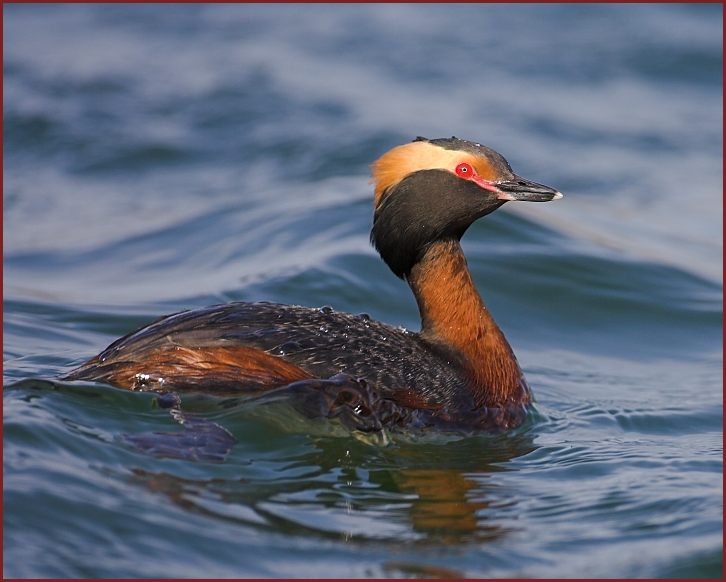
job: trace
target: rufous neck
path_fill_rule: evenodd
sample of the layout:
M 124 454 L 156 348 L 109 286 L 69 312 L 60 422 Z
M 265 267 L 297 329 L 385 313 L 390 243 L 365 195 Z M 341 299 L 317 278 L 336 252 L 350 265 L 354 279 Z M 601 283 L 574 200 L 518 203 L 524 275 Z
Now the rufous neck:
M 446 240 L 437 242 L 430 246 L 423 257 L 411 270 L 408 281 L 417 300 L 422 322 L 421 335 L 427 339 L 444 343 L 462 353 L 468 365 L 474 399 L 478 405 L 494 406 L 516 403 L 528 403 L 530 398 L 521 370 L 510 346 L 485 305 L 474 284 L 461 246 L 457 240 Z

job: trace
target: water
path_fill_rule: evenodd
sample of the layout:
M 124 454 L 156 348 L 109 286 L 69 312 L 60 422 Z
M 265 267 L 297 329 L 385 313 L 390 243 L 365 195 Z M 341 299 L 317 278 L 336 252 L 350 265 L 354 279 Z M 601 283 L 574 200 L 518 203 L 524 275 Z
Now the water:
M 721 577 L 722 567 L 722 9 L 721 5 L 4 5 L 4 575 L 11 577 L 359 577 Z M 419 135 L 442 138 L 451 134 L 483 142 L 503 153 L 521 175 L 562 189 L 566 198 L 553 204 L 510 204 L 473 226 L 463 242 L 476 281 L 518 356 L 537 398 L 536 410 L 524 426 L 507 436 L 416 435 L 382 446 L 324 425 L 307 423 L 286 409 L 197 396 L 184 399 L 184 409 L 228 428 L 239 441 L 223 464 L 154 457 L 130 447 L 122 435 L 176 429 L 153 395 L 53 380 L 122 334 L 162 314 L 221 301 L 266 299 L 357 312 L 417 329 L 417 311 L 406 286 L 391 275 L 369 246 L 371 190 L 367 165 L 385 150 Z

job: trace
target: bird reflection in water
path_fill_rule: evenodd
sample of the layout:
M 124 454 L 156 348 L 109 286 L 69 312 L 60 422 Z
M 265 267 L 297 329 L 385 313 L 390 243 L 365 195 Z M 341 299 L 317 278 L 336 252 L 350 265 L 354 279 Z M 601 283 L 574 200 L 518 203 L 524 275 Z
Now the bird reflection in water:
M 303 453 L 265 462 L 265 480 L 261 479 L 255 468 L 256 462 L 231 458 L 226 465 L 239 462 L 241 477 L 194 479 L 169 472 L 155 472 L 140 468 L 133 470 L 135 482 L 154 492 L 164 494 L 175 504 L 191 512 L 252 527 L 272 528 L 290 534 L 310 535 L 311 531 L 324 538 L 342 540 L 350 543 L 387 539 L 416 545 L 439 544 L 454 545 L 473 542 L 488 542 L 505 536 L 509 530 L 498 524 L 488 511 L 491 503 L 504 497 L 491 477 L 497 472 L 506 471 L 506 462 L 535 450 L 532 437 L 525 433 L 467 438 L 442 444 L 404 443 L 382 448 L 364 444 L 352 438 L 310 437 Z M 270 462 L 279 465 L 276 478 L 267 478 Z

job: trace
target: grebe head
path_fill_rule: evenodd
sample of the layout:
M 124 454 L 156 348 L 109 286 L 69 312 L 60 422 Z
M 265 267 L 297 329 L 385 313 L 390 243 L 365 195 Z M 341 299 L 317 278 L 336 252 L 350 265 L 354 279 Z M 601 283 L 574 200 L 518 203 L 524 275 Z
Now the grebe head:
M 371 234 L 371 241 L 394 273 L 405 279 L 431 244 L 437 241 L 449 239 L 459 240 L 466 230 L 475 220 L 492 212 L 508 201 L 529 201 L 542 202 L 561 198 L 562 194 L 554 189 L 517 176 L 503 156 L 486 146 L 456 138 L 427 139 L 419 136 L 413 142 L 395 147 L 372 164 L 373 181 L 375 185 L 374 222 Z

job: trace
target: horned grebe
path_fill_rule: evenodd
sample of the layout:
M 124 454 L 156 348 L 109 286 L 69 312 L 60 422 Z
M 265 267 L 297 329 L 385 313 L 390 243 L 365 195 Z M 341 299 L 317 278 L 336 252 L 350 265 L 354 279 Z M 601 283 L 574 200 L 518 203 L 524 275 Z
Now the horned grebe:
M 500 154 L 485 146 L 456 138 L 430 140 L 422 137 L 384 153 L 371 167 L 375 186 L 372 243 L 395 275 L 409 282 L 421 315 L 421 332 L 412 332 L 372 320 L 366 316 L 335 312 L 330 308 L 314 308 L 268 303 L 230 303 L 168 315 L 115 341 L 104 351 L 68 374 L 64 379 L 100 381 L 131 390 L 193 391 L 217 394 L 286 394 L 310 416 L 341 417 L 355 427 L 367 430 L 400 426 L 451 426 L 506 429 L 520 424 L 532 396 L 513 351 L 477 292 L 459 241 L 471 223 L 510 201 L 549 201 L 563 196 L 556 190 L 518 177 Z

